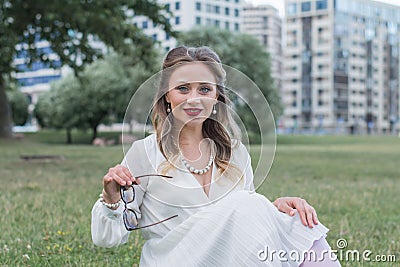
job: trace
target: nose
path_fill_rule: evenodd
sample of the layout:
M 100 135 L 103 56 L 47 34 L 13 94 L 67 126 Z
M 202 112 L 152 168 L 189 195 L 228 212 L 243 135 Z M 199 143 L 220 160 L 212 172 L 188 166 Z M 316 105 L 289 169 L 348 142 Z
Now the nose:
M 186 102 L 189 104 L 195 104 L 200 103 L 200 95 L 197 91 L 196 89 L 192 89 L 190 92 L 190 93 L 187 98 Z

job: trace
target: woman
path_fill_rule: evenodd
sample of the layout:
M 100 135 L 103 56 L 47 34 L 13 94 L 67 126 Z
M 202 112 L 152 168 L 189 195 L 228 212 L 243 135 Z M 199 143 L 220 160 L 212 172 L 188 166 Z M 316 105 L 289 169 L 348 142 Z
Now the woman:
M 129 231 L 140 228 L 146 241 L 142 250 L 140 266 L 300 266 L 312 266 L 314 262 L 320 266 L 341 266 L 327 256 L 322 262 L 311 259 L 304 261 L 304 256 L 313 253 L 320 255 L 323 250 L 331 251 L 325 239 L 328 229 L 318 222 L 315 210 L 305 201 L 299 198 L 279 198 L 273 204 L 263 196 L 254 192 L 253 177 L 249 154 L 240 140 L 235 123 L 230 113 L 230 104 L 224 88 L 225 74 L 218 56 L 208 47 L 189 48 L 181 46 L 171 50 L 164 60 L 159 89 L 153 105 L 152 121 L 156 133 L 133 143 L 121 164 L 111 168 L 103 178 L 103 190 L 101 198 L 95 204 L 92 211 L 92 237 L 95 244 L 104 247 L 112 247 L 127 242 Z

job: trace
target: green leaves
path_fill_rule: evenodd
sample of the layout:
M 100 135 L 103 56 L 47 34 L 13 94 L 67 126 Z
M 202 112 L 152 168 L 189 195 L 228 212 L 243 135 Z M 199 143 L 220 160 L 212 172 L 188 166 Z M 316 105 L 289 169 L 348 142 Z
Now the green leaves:
M 89 129 L 93 130 L 93 138 L 95 138 L 97 126 L 102 123 L 106 124 L 118 121 L 122 121 L 125 110 L 131 97 L 138 88 L 153 72 L 147 69 L 140 63 L 132 64 L 127 62 L 125 58 L 116 54 L 112 54 L 103 60 L 99 60 L 85 68 L 83 72 L 77 77 L 72 74 L 63 79 L 52 84 L 52 89 L 47 93 L 41 96 L 37 104 L 35 111 L 37 117 L 40 124 L 44 127 L 60 129 Z
M 7 97 L 9 101 L 12 113 L 12 118 L 14 125 L 24 125 L 26 122 L 28 118 L 28 100 L 25 94 L 21 93 L 21 92 L 16 90 L 12 90 L 7 92 Z
M 139 28 L 134 25 L 130 20 L 134 15 L 144 15 L 160 26 L 172 36 L 176 35 L 172 30 L 167 18 L 168 12 L 153 0 L 98 0 L 94 1 L 84 0 L 80 1 L 62 0 L 53 1 L 41 0 L 32 1 L 20 0 L 0 0 L 0 95 L 4 95 L 4 88 L 2 79 L 13 71 L 12 63 L 16 53 L 16 44 L 24 43 L 28 53 L 25 59 L 28 64 L 37 61 L 50 61 L 46 54 L 37 52 L 37 41 L 42 40 L 49 42 L 51 49 L 59 58 L 63 65 L 69 65 L 77 76 L 83 70 L 85 65 L 103 57 L 104 52 L 110 48 L 123 55 L 129 57 L 133 47 L 139 47 L 142 52 L 137 60 L 145 60 L 147 55 L 152 51 L 153 44 L 151 38 L 145 36 Z M 0 129 L 9 129 L 9 125 L 7 105 L 3 104 L 0 108 Z M 104 50 L 94 47 L 95 40 L 104 43 Z M 5 132 L 0 131 L 0 137 L 10 136 L 10 130 Z

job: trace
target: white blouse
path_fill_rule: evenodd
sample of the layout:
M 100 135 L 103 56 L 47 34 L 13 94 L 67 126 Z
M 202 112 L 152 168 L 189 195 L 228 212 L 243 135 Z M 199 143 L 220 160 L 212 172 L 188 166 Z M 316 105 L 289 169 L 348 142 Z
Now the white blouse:
M 204 192 L 203 188 L 196 179 L 183 165 L 176 169 L 168 172 L 172 179 L 155 176 L 141 178 L 140 185 L 135 186 L 135 201 L 127 205 L 138 213 L 139 225 L 145 225 L 153 223 L 174 215 L 179 216 L 157 225 L 142 229 L 142 234 L 145 239 L 160 238 L 194 214 L 219 200 L 231 192 L 241 190 L 254 191 L 253 178 L 250 156 L 243 144 L 239 143 L 232 151 L 232 163 L 242 171 L 243 178 L 234 180 L 223 175 L 220 178 L 214 163 L 212 170 L 212 180 L 208 197 Z M 113 247 L 127 242 L 130 231 L 126 231 L 122 218 L 122 213 L 125 205 L 120 205 L 118 209 L 112 210 L 106 207 L 97 201 L 92 210 L 92 218 L 91 231 L 94 244 L 104 247 Z M 124 158 L 121 164 L 127 167 L 134 176 L 146 174 L 156 174 L 160 164 L 166 161 L 158 147 L 155 134 L 134 142 Z
M 314 241 L 326 236 L 328 229 L 320 223 L 311 229 L 303 225 L 298 214 L 292 217 L 279 211 L 266 197 L 254 192 L 253 177 L 249 154 L 242 143 L 233 149 L 231 162 L 242 172 L 242 178 L 231 179 L 223 175 L 219 178 L 215 166 L 212 170 L 212 180 L 208 197 L 203 188 L 192 174 L 185 169 L 183 165 L 168 172 L 173 178 L 171 179 L 154 176 L 141 179 L 141 184 L 134 187 L 136 195 L 134 202 L 128 204 L 130 208 L 136 210 L 138 214 L 139 225 L 151 224 L 174 215 L 179 216 L 162 223 L 141 230 L 143 237 L 147 240 L 143 246 L 139 266 L 183 266 L 222 266 L 299 266 L 304 257 L 283 261 L 266 257 L 266 251 L 284 251 L 301 255 L 310 249 Z M 123 208 L 122 204 L 116 211 L 109 209 L 97 201 L 92 209 L 92 239 L 97 246 L 112 247 L 127 242 L 129 233 L 125 228 L 122 217 Z M 122 163 L 127 166 L 134 176 L 157 173 L 157 169 L 165 160 L 158 148 L 155 135 L 151 135 L 145 139 L 135 142 L 126 155 Z

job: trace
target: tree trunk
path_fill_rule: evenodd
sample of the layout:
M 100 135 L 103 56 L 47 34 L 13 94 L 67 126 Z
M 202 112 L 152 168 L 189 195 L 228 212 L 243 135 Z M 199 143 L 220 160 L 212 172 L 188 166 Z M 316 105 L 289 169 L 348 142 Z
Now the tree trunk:
M 67 144 L 72 144 L 72 140 L 71 129 L 69 128 L 66 129 L 67 137 Z
M 97 136 L 97 126 L 98 125 L 92 127 L 92 138 L 91 142 L 92 144 L 94 140 Z
M 11 138 L 12 136 L 12 128 L 11 115 L 11 111 L 6 94 L 5 89 L 5 81 L 4 81 L 2 73 L 0 73 L 0 138 Z

